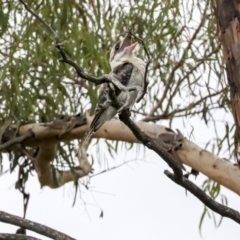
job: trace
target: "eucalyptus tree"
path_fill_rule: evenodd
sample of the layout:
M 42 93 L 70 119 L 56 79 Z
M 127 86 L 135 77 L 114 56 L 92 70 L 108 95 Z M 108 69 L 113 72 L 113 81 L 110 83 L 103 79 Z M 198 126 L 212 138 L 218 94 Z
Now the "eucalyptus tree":
M 77 186 L 82 177 L 88 178 L 88 184 L 96 172 L 104 172 L 108 170 L 108 165 L 102 165 L 95 161 L 91 163 L 88 154 L 76 158 L 74 150 L 89 128 L 97 104 L 99 84 L 90 79 L 100 79 L 110 72 L 109 60 L 109 51 L 118 38 L 129 29 L 144 41 L 139 43 L 145 46 L 140 48 L 140 56 L 148 61 L 145 48 L 149 49 L 152 62 L 149 66 L 147 75 L 148 87 L 144 98 L 131 109 L 131 118 L 125 113 L 108 122 L 93 135 L 92 142 L 97 148 L 100 144 L 104 149 L 98 156 L 100 163 L 102 155 L 107 154 L 109 164 L 116 153 L 120 155 L 122 146 L 127 151 L 147 147 L 156 152 L 174 171 L 164 171 L 168 177 L 191 192 L 212 210 L 239 222 L 239 214 L 214 201 L 220 194 L 220 184 L 239 194 L 240 178 L 228 176 L 229 171 L 234 175 L 238 168 L 232 162 L 217 156 L 224 151 L 233 159 L 234 140 L 234 127 L 226 121 L 219 123 L 215 117 L 216 112 L 221 114 L 231 112 L 228 86 L 225 76 L 219 40 L 216 36 L 217 26 L 214 12 L 216 8 L 210 0 L 206 1 L 191 0 L 190 2 L 174 0 L 168 1 L 127 0 L 123 3 L 111 1 L 25 1 L 14 1 L 2 0 L 0 7 L 0 52 L 1 60 L 0 64 L 1 128 L 1 156 L 8 158 L 10 173 L 18 168 L 19 174 L 17 185 L 27 199 L 24 187 L 30 173 L 36 172 L 41 186 L 57 188 L 72 180 Z M 205 149 L 197 145 L 202 139 L 196 139 L 194 143 L 187 139 L 192 136 L 183 136 L 180 131 L 174 132 L 171 128 L 177 128 L 176 121 L 180 118 L 187 126 L 187 119 L 193 117 L 205 123 L 206 127 L 211 123 L 215 128 L 215 138 L 208 142 Z M 193 167 L 192 173 L 200 172 L 209 177 L 203 184 L 203 191 L 187 179 L 190 173 L 181 173 L 185 165 Z M 218 134 L 219 124 L 225 128 L 225 133 Z M 164 121 L 164 126 L 159 124 Z

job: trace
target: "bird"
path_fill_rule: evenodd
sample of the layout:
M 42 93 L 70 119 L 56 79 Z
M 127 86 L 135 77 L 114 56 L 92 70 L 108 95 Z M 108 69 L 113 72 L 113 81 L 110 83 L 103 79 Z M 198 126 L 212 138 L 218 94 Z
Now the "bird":
M 131 34 L 128 32 L 122 41 L 119 41 L 113 46 L 111 50 L 109 59 L 111 70 L 110 74 L 119 80 L 122 85 L 126 87 L 136 87 L 136 90 L 130 91 L 122 91 L 118 89 L 111 83 L 104 83 L 100 88 L 97 107 L 96 106 L 94 117 L 90 125 L 90 129 L 89 130 L 80 144 L 80 147 L 86 145 L 93 134 L 107 121 L 112 119 L 115 115 L 123 110 L 131 108 L 137 100 L 139 95 L 142 95 L 138 92 L 143 89 L 144 85 L 144 78 L 146 67 L 146 63 L 140 58 L 135 55 L 136 48 L 139 42 L 131 43 Z M 110 97 L 111 91 L 114 91 L 114 95 L 119 103 L 123 105 L 120 107 L 113 106 L 111 96 Z

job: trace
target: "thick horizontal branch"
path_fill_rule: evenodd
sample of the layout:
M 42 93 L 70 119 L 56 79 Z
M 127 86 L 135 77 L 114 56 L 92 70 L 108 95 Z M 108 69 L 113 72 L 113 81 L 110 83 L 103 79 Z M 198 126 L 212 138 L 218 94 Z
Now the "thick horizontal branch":
M 75 240 L 75 239 L 65 234 L 60 232 L 41 224 L 13 215 L 2 211 L 0 211 L 0 221 L 6 223 L 18 226 L 35 232 L 47 237 L 58 240 Z
M 222 185 L 240 195 L 240 171 L 237 166 L 234 166 L 231 162 L 217 156 L 206 150 L 201 148 L 185 138 L 182 142 L 182 147 L 177 152 L 179 159 L 185 164 L 202 173 Z M 23 135 L 30 130 L 36 135 L 32 140 L 26 140 L 24 143 L 25 146 L 43 146 L 50 148 L 45 152 L 46 156 L 45 157 L 49 159 L 48 154 L 52 154 L 52 150 L 56 151 L 56 145 L 61 141 L 70 141 L 76 139 L 81 139 L 88 130 L 93 117 L 86 116 L 86 124 L 71 130 L 63 134 L 61 129 L 55 129 L 38 123 L 19 126 L 19 135 Z M 140 143 L 140 141 L 135 137 L 131 131 L 125 124 L 118 120 L 114 119 L 105 123 L 93 136 L 95 138 L 102 138 L 110 140 L 123 141 L 131 143 Z M 168 128 L 161 125 L 139 121 L 135 123 L 139 128 L 149 136 L 153 138 L 158 138 L 161 134 L 166 133 L 171 134 Z
M 70 181 L 74 181 L 89 174 L 92 170 L 92 167 L 89 162 L 86 154 L 77 157 L 80 165 L 66 171 L 61 171 L 53 167 L 51 163 L 53 162 L 56 156 L 58 143 L 62 141 L 67 141 L 75 139 L 81 139 L 89 128 L 92 118 L 88 116 L 85 117 L 78 115 L 76 116 L 69 116 L 62 119 L 58 119 L 47 123 L 29 124 L 18 126 L 11 125 L 11 131 L 18 130 L 19 137 L 16 139 L 23 140 L 15 142 L 12 138 L 9 142 L 22 144 L 25 147 L 38 147 L 38 151 L 35 157 L 27 155 L 26 156 L 34 163 L 35 169 L 38 175 L 39 182 L 41 186 L 48 186 L 52 188 L 58 188 Z M 113 119 L 112 121 L 108 122 L 94 136 L 94 137 L 131 142 L 136 142 L 136 140 L 129 129 L 122 123 L 120 128 L 119 125 L 120 121 Z M 32 132 L 31 139 L 27 140 L 27 138 L 21 138 Z M 119 134 L 118 130 L 123 131 L 125 135 Z M 151 134 L 151 128 L 146 125 L 149 130 L 149 134 Z M 161 131 L 161 127 L 159 128 L 159 135 Z M 144 128 L 145 122 L 141 128 Z M 154 128 L 152 132 L 155 132 Z
M 238 167 L 226 159 L 221 158 L 202 148 L 198 146 L 194 143 L 186 139 L 185 138 L 182 144 L 182 148 L 177 151 L 177 153 L 182 162 L 187 165 L 209 177 L 211 179 L 215 181 L 236 193 L 240 196 L 240 171 Z
M 32 123 L 20 126 L 19 129 L 19 136 L 24 134 L 31 129 L 35 135 L 35 138 L 25 141 L 24 144 L 26 146 L 35 146 L 52 144 L 56 144 L 62 141 L 70 141 L 76 139 L 81 139 L 89 129 L 93 117 L 86 116 L 86 124 L 80 127 L 75 128 L 63 134 L 62 133 L 62 129 L 52 128 L 45 124 L 41 123 Z M 112 119 L 112 120 L 105 123 L 93 136 L 95 138 L 104 138 L 110 140 L 123 141 L 131 143 L 140 143 L 140 141 L 136 139 L 129 128 L 124 124 L 120 121 L 116 119 Z M 136 122 L 137 126 L 147 134 L 152 137 L 158 137 L 162 133 L 166 132 L 166 127 L 159 125 L 144 122 L 140 121 Z M 14 128 L 14 125 L 10 126 Z M 121 132 L 122 134 L 118 134 Z M 61 137 L 58 136 L 61 135 Z

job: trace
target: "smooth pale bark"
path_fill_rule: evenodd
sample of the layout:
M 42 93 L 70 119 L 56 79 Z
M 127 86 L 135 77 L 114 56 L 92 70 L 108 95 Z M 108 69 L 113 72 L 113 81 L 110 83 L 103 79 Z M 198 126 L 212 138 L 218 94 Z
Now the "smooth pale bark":
M 26 145 L 31 146 L 37 146 L 43 144 L 53 143 L 57 143 L 61 141 L 67 141 L 75 139 L 81 139 L 89 128 L 90 124 L 92 120 L 92 117 L 87 116 L 87 124 L 81 127 L 76 128 L 71 131 L 66 133 L 60 138 L 58 138 L 59 133 L 60 135 L 61 130 L 43 126 L 43 124 L 36 124 L 38 123 L 22 125 L 19 129 L 19 134 L 22 135 L 31 129 L 35 134 L 35 139 L 26 141 Z M 112 120 L 105 123 L 93 136 L 95 138 L 105 138 L 109 140 L 125 141 L 130 143 L 134 143 L 139 142 L 134 136 L 127 126 L 120 121 L 116 119 L 112 119 Z M 165 127 L 163 126 L 139 121 L 135 123 L 140 127 L 140 129 L 152 137 L 158 137 L 162 133 L 166 132 Z
M 31 129 L 35 134 L 35 138 L 24 142 L 24 145 L 29 146 L 39 146 L 40 148 L 39 153 L 37 157 L 38 165 L 40 172 L 38 176 L 41 186 L 48 186 L 54 188 L 61 186 L 67 182 L 75 180 L 86 175 L 91 171 L 91 167 L 87 159 L 86 155 L 79 159 L 79 163 L 82 168 L 76 168 L 73 175 L 71 171 L 57 172 L 56 176 L 58 183 L 56 184 L 53 179 L 52 172 L 50 164 L 54 159 L 57 150 L 56 145 L 61 141 L 68 141 L 76 139 L 81 139 L 89 128 L 92 118 L 87 116 L 87 124 L 72 130 L 66 133 L 60 138 L 58 138 L 61 130 L 43 126 L 40 124 L 29 124 L 21 126 L 19 130 L 19 134 L 22 135 Z M 217 182 L 238 194 L 240 194 L 240 172 L 239 168 L 229 161 L 228 161 L 213 154 L 206 150 L 201 148 L 192 142 L 184 138 L 182 148 L 176 152 L 182 162 L 207 176 Z M 139 143 L 130 130 L 120 120 L 113 119 L 105 123 L 93 136 L 95 138 L 103 138 L 113 140 L 124 141 L 131 143 Z M 170 133 L 168 129 L 161 125 L 138 121 L 140 122 L 136 122 L 140 129 L 150 136 L 155 138 L 164 133 Z
M 194 143 L 186 139 L 183 142 L 183 147 L 177 153 L 182 162 L 187 165 L 209 177 L 211 179 L 217 182 L 236 193 L 239 195 L 240 193 L 240 171 L 238 167 L 229 161 L 225 159 L 219 157 L 206 150 L 201 148 Z

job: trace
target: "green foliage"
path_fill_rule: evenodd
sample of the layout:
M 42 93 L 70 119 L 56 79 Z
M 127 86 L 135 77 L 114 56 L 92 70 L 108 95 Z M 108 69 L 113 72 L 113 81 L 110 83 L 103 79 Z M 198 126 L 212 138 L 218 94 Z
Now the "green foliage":
M 64 42 L 64 47 L 69 56 L 81 66 L 87 73 L 98 76 L 110 71 L 108 60 L 109 49 L 112 44 L 130 26 L 136 34 L 145 39 L 150 49 L 153 60 L 153 64 L 150 73 L 150 80 L 149 93 L 137 110 L 144 115 L 149 115 L 144 109 L 148 106 L 155 109 L 148 117 L 159 120 L 198 114 L 207 122 L 210 117 L 209 95 L 223 86 L 214 86 L 214 91 L 210 85 L 222 85 L 221 81 L 214 81 L 212 75 L 218 75 L 220 80 L 222 72 L 219 68 L 220 57 L 218 53 L 218 43 L 215 37 L 216 29 L 209 2 L 199 4 L 197 0 L 187 4 L 183 1 L 133 1 L 128 1 L 123 4 L 116 4 L 110 1 L 105 2 L 97 1 L 65 1 L 42 1 L 37 3 L 33 1 L 26 1 L 30 8 L 37 12 L 51 27 L 57 31 Z M 30 121 L 50 120 L 65 114 L 71 114 L 82 111 L 88 108 L 95 109 L 97 87 L 86 82 L 87 88 L 63 84 L 68 80 L 76 80 L 74 70 L 68 66 L 58 62 L 59 55 L 55 48 L 52 36 L 45 30 L 43 25 L 28 13 L 18 1 L 2 1 L 0 13 L 1 21 L 1 45 L 0 52 L 3 59 L 0 64 L 1 70 L 1 87 L 0 94 L 2 102 L 0 115 L 1 119 Z M 219 93 L 218 98 L 224 101 L 225 97 L 224 93 Z M 208 76 L 203 79 L 202 74 L 207 71 Z M 187 96 L 189 101 L 180 101 Z M 195 99 L 201 100 L 194 106 Z M 79 100 L 73 97 L 80 94 Z

